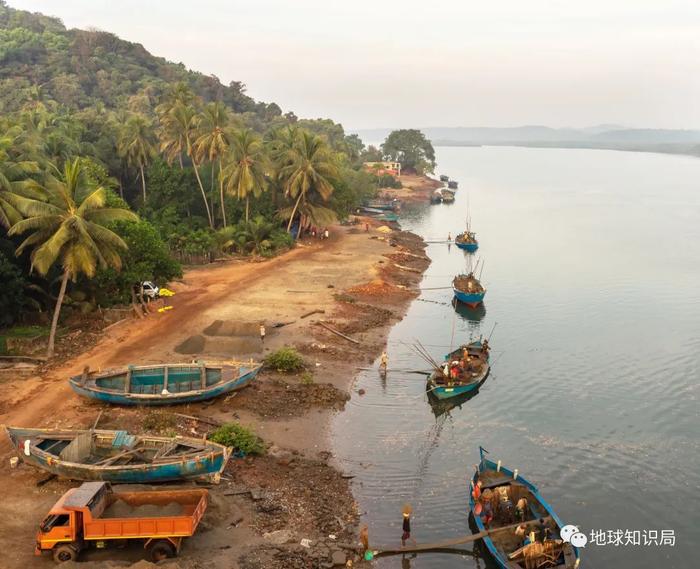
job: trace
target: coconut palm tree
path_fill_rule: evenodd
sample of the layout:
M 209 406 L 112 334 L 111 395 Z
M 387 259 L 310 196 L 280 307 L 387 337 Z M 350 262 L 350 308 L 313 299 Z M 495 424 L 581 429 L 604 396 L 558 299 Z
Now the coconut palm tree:
M 289 214 L 289 220 L 287 230 L 290 231 L 298 209 L 316 221 L 326 221 L 331 217 L 325 215 L 327 209 L 314 204 L 320 199 L 325 202 L 329 199 L 333 191 L 332 181 L 338 177 L 338 170 L 328 146 L 321 138 L 307 131 L 301 131 L 292 147 L 285 152 L 278 155 L 278 159 L 283 161 L 279 174 L 283 182 L 284 191 L 286 196 L 294 201 L 294 208 L 280 211 L 280 215 L 286 218 Z M 299 230 L 301 230 L 301 219 Z
M 213 230 L 213 220 L 208 200 L 200 177 L 199 166 L 193 148 L 193 140 L 196 134 L 197 124 L 197 113 L 194 107 L 185 103 L 177 103 L 166 113 L 160 117 L 161 126 L 159 130 L 160 144 L 160 149 L 169 165 L 178 157 L 182 168 L 182 157 L 183 153 L 190 157 L 206 210 L 209 225 Z
M 121 130 L 117 146 L 118 155 L 126 160 L 127 165 L 139 169 L 142 185 L 142 193 L 143 201 L 146 202 L 146 191 L 145 168 L 155 154 L 155 144 L 152 126 L 146 117 L 140 114 L 131 116 Z
M 245 215 L 245 222 L 249 222 L 249 200 L 251 192 L 257 198 L 268 188 L 265 176 L 267 165 L 267 159 L 262 144 L 261 138 L 248 128 L 234 131 L 230 139 L 230 151 L 227 156 L 228 163 L 223 172 L 226 192 L 235 195 L 240 200 L 244 198 L 246 202 Z
M 20 210 L 23 200 L 29 197 L 37 197 L 36 185 L 29 175 L 38 173 L 39 169 L 37 162 L 29 160 L 18 159 L 12 151 L 15 144 L 20 134 L 17 129 L 9 129 L 0 139 L 0 226 L 8 229 L 22 218 Z
M 48 177 L 45 185 L 46 201 L 28 200 L 22 204 L 21 209 L 26 218 L 14 224 L 9 232 L 10 236 L 32 232 L 17 248 L 18 256 L 26 249 L 31 249 L 31 269 L 45 276 L 53 265 L 60 265 L 63 274 L 52 320 L 47 353 L 48 357 L 53 356 L 56 329 L 69 277 L 74 281 L 82 274 L 93 278 L 98 267 L 121 268 L 120 252 L 127 248 L 126 243 L 106 225 L 119 220 L 138 220 L 134 213 L 126 209 L 106 207 L 106 192 L 104 188 L 91 182 L 80 159 L 65 162 L 63 172 L 54 167 L 55 174 Z
M 208 160 L 212 165 L 212 178 L 214 163 L 218 161 L 219 171 L 220 198 L 223 226 L 227 226 L 224 202 L 224 187 L 222 171 L 223 171 L 222 159 L 229 146 L 229 137 L 226 131 L 229 121 L 228 111 L 222 102 L 213 102 L 206 105 L 201 114 L 199 120 L 198 135 L 193 144 L 195 157 L 198 163 Z

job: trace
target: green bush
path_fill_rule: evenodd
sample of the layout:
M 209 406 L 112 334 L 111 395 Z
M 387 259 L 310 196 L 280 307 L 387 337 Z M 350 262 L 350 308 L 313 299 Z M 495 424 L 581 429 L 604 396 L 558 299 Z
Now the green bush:
M 301 374 L 300 380 L 301 384 L 306 385 L 312 385 L 314 382 L 313 376 L 310 372 L 306 371 Z
M 209 437 L 210 440 L 228 447 L 233 447 L 235 451 L 239 451 L 251 455 L 259 455 L 265 453 L 265 445 L 262 439 L 246 428 L 236 423 L 228 423 L 217 428 Z
M 292 347 L 286 346 L 270 354 L 265 359 L 265 364 L 273 368 L 282 373 L 292 373 L 300 371 L 304 368 L 304 360 L 297 350 Z

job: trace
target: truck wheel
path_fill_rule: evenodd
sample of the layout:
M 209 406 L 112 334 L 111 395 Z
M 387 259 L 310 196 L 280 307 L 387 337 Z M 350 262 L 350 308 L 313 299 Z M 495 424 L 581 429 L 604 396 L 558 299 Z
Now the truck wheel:
M 77 556 L 77 551 L 72 546 L 68 545 L 61 545 L 54 548 L 53 553 L 53 558 L 55 562 L 60 563 L 76 560 Z
M 151 561 L 155 562 L 163 560 L 168 558 L 172 558 L 176 556 L 176 548 L 172 543 L 166 540 L 160 540 L 152 543 L 149 548 L 149 556 Z

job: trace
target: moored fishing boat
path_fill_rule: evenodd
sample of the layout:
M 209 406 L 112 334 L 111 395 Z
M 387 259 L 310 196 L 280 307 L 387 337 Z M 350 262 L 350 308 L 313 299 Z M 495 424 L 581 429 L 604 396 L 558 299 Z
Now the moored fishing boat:
M 449 180 L 449 176 L 442 174 L 444 175 L 440 175 L 439 178 L 441 182 L 448 182 Z
M 457 190 L 458 188 L 458 182 L 455 180 L 451 180 L 447 182 L 448 184 L 448 188 L 450 189 Z
M 143 366 L 129 366 L 124 368 L 97 373 L 91 373 L 87 369 L 80 375 L 70 378 L 70 385 L 75 392 L 83 396 L 114 404 L 125 405 L 170 405 L 195 402 L 210 399 L 243 388 L 255 379 L 262 365 L 251 361 L 247 363 L 237 362 L 178 364 L 166 364 Z
M 455 200 L 455 192 L 445 188 L 443 188 L 441 194 L 442 192 L 442 199 L 443 203 L 453 203 Z
M 378 200 L 366 202 L 363 206 L 372 209 L 384 211 L 392 211 L 396 212 L 400 210 L 402 205 L 401 200 L 396 198 L 388 200 Z
M 124 431 L 98 430 L 52 430 L 6 427 L 7 434 L 22 460 L 58 476 L 78 480 L 99 480 L 117 483 L 146 483 L 172 481 L 218 474 L 224 469 L 230 455 L 230 449 L 222 445 L 206 440 L 185 437 L 163 437 L 131 435 Z
M 489 346 L 487 340 L 477 340 L 459 347 L 445 356 L 443 366 L 439 369 L 434 370 L 428 379 L 428 392 L 441 400 L 457 397 L 476 392 L 486 379 L 490 371 L 489 358 Z
M 455 243 L 458 248 L 465 250 L 469 252 L 475 252 L 478 248 L 478 243 L 475 232 L 469 231 L 467 228 L 467 230 L 459 234 L 455 237 Z
M 470 486 L 469 506 L 478 532 L 490 530 L 489 534 L 482 538 L 486 547 L 500 569 L 576 569 L 581 561 L 578 549 L 561 539 L 560 531 L 564 525 L 548 503 L 542 498 L 537 487 L 514 471 L 502 466 L 500 462 L 494 462 L 485 458 L 486 451 L 480 447 L 480 462 L 472 478 Z M 494 531 L 500 527 L 504 527 L 503 531 Z M 514 524 L 523 524 L 514 528 Z
M 467 274 L 461 274 L 455 277 L 452 284 L 455 298 L 461 302 L 471 307 L 475 307 L 482 303 L 486 293 L 486 289 L 481 285 L 480 281 L 476 277 L 472 271 Z

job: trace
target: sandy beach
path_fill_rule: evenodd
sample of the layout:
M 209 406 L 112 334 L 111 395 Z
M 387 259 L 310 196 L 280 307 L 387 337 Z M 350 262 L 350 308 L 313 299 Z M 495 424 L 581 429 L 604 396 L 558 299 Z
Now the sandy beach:
M 184 544 L 178 567 L 264 568 L 321 567 L 344 555 L 351 560 L 356 539 L 357 513 L 347 479 L 334 468 L 328 430 L 330 416 L 343 408 L 358 368 L 371 366 L 383 348 L 390 326 L 402 318 L 410 301 L 417 295 L 416 285 L 429 262 L 419 238 L 404 232 L 365 231 L 363 226 L 333 228 L 329 241 L 307 240 L 286 254 L 262 262 L 230 261 L 187 270 L 182 280 L 171 285 L 176 294 L 168 300 L 171 310 L 128 321 L 104 332 L 89 350 L 31 377 L 6 380 L 0 404 L 0 422 L 7 425 L 61 428 L 89 428 L 101 412 L 99 428 L 119 428 L 136 432 L 165 430 L 202 437 L 218 423 L 236 421 L 255 430 L 271 447 L 265 457 L 231 460 L 220 485 L 211 487 L 211 502 L 203 530 Z M 67 378 L 89 366 L 93 371 L 132 364 L 222 359 L 228 357 L 259 360 L 269 352 L 285 345 L 295 346 L 305 357 L 305 377 L 264 370 L 255 384 L 234 395 L 207 403 L 157 410 L 110 407 L 77 397 L 69 388 Z M 0 506 L 4 568 L 52 566 L 50 558 L 33 558 L 34 532 L 49 507 L 75 482 L 47 478 L 46 473 L 23 464 L 12 470 L 8 464 L 13 451 L 4 439 L 0 476 L 6 494 Z M 128 565 L 144 557 L 142 549 L 85 552 L 81 560 Z M 357 344 L 328 331 L 317 322 L 321 321 L 355 340 Z M 263 321 L 268 332 L 263 344 L 258 336 L 258 328 Z M 298 546 L 301 537 L 313 540 L 311 549 Z M 205 419 L 198 422 L 172 413 Z M 206 565 L 200 560 L 206 549 Z

